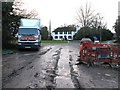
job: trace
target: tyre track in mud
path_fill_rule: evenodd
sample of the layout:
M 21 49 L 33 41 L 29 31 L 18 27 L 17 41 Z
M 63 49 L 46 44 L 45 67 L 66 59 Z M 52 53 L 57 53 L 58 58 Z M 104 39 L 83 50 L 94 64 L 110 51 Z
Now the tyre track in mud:
M 46 70 L 47 75 L 46 76 L 46 80 L 47 78 L 49 82 L 47 83 L 46 84 L 46 88 L 49 90 L 55 89 L 56 85 L 56 82 L 55 77 L 57 76 L 58 64 L 60 58 L 61 50 L 63 48 L 60 48 L 54 52 L 56 53 L 52 55 L 53 59 L 52 66 L 51 64 L 52 68 Z
M 63 48 L 59 48 L 59 49 L 54 51 L 54 53 L 49 52 L 49 53 L 48 53 L 44 56 L 42 58 L 46 57 L 48 54 L 50 54 L 51 58 L 50 56 L 51 60 L 49 61 L 47 60 L 47 62 L 45 58 L 45 63 L 41 64 L 43 65 L 43 69 L 42 69 L 41 73 L 37 72 L 35 73 L 34 77 L 37 79 L 38 83 L 34 82 L 32 83 L 28 86 L 25 88 L 45 88 L 49 90 L 55 89 L 56 85 L 55 77 L 57 76 L 56 72 L 58 68 L 58 62 L 60 58 L 61 49 Z M 46 58 L 48 59 L 50 58 Z
M 78 89 L 82 88 L 82 87 L 79 82 L 78 78 L 78 74 L 76 70 L 75 72 L 76 67 L 75 69 L 75 63 L 73 63 L 74 59 L 73 61 L 72 53 L 73 51 L 68 50 L 70 49 L 65 48 L 61 48 L 57 51 L 55 52 L 59 52 L 57 55 L 57 53 L 53 55 L 53 57 L 55 56 L 56 63 L 53 70 L 54 70 L 54 73 L 51 74 L 55 77 L 52 78 L 53 82 L 50 82 L 53 84 L 48 86 L 47 85 L 48 89 L 63 88 L 78 88 Z M 62 51 L 58 51 L 62 49 L 63 49 Z M 66 52 L 66 53 L 64 52 L 65 50 Z M 49 74 L 50 76 L 50 73 Z
M 60 59 L 58 63 L 57 77 L 56 75 L 55 79 L 56 83 L 56 88 L 74 88 L 74 85 L 71 79 L 70 71 L 69 62 L 69 48 L 68 50 L 69 47 L 68 46 L 64 46 L 62 50 L 60 55 Z
M 10 73 L 6 76 L 2 75 L 4 76 L 2 79 L 2 83 L 3 81 L 2 86 L 3 87 L 5 87 L 3 86 L 11 80 L 11 78 L 15 77 L 21 73 L 22 71 L 22 70 L 35 61 L 35 59 L 34 58 L 39 56 L 37 55 L 44 55 L 45 54 L 53 48 L 50 48 L 52 47 L 48 48 L 45 50 L 36 54 L 37 53 L 28 54 L 24 54 L 19 56 L 20 58 L 23 57 L 21 58 L 26 58 L 30 60 L 27 60 L 21 64 L 20 62 L 20 64 L 18 63 L 16 64 L 21 65 L 17 68 L 12 68 L 14 69 L 10 72 L 12 73 Z M 6 62 L 10 62 L 8 61 L 3 61 L 3 63 Z M 34 57 L 31 56 L 35 55 L 34 56 Z M 4 66 L 3 67 L 4 69 Z M 3 70 L 3 72 L 4 72 L 4 71 Z
M 72 81 L 75 87 L 76 88 L 80 89 L 83 88 L 80 84 L 78 76 L 79 76 L 76 70 L 74 69 L 77 68 L 73 66 L 76 64 L 72 63 L 73 59 L 72 55 L 69 55 L 69 60 L 70 72 Z M 70 50 L 69 52 L 71 52 Z

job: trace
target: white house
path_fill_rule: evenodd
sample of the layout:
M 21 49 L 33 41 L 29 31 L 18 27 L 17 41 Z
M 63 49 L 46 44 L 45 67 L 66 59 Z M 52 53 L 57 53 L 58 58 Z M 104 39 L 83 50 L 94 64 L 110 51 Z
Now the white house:
M 76 31 L 79 31 L 75 28 L 77 27 L 60 27 L 56 29 L 52 32 L 53 41 L 54 40 L 64 40 L 66 38 L 68 40 L 73 40 L 73 36 L 75 35 Z

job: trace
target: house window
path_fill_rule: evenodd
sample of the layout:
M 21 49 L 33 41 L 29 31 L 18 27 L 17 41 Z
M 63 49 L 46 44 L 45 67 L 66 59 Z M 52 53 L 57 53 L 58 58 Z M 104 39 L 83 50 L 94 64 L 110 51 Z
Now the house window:
M 58 32 L 55 32 L 55 34 L 58 34 Z
M 63 36 L 59 36 L 60 39 L 63 39 Z
M 55 39 L 58 39 L 58 36 L 55 36 Z
M 64 34 L 67 34 L 67 32 L 64 32 Z
M 72 39 L 72 36 L 68 36 L 69 39 Z
M 63 34 L 63 32 L 60 32 L 60 34 Z
M 68 32 L 68 34 L 71 34 L 71 32 Z

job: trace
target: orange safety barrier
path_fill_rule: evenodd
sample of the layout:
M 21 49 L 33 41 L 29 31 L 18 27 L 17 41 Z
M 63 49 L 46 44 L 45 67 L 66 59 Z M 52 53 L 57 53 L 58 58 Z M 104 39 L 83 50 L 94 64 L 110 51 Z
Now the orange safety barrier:
M 115 46 L 111 46 L 107 44 L 95 43 L 89 43 L 83 42 L 80 46 L 80 61 L 85 62 L 88 64 L 90 64 L 96 62 L 101 62 L 110 64 L 110 65 L 114 63 L 114 64 L 118 64 L 120 61 L 120 49 L 117 49 L 119 48 Z

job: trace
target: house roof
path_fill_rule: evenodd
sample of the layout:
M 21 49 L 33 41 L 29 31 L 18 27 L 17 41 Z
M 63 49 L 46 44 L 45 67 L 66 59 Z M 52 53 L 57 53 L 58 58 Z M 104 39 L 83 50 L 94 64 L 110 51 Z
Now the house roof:
M 76 28 L 74 27 L 59 27 L 52 32 L 67 32 L 76 31 Z

